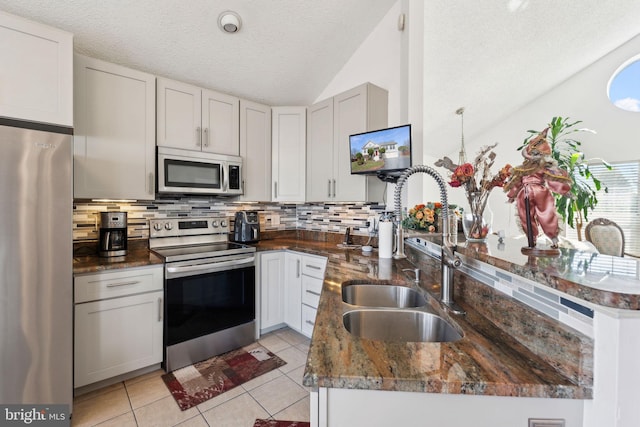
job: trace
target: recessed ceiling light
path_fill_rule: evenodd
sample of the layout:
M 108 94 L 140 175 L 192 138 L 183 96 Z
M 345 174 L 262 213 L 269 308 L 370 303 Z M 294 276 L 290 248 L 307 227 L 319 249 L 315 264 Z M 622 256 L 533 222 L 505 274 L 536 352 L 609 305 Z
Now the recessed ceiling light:
M 232 34 L 238 32 L 241 27 L 241 21 L 240 17 L 236 12 L 230 11 L 226 11 L 221 13 L 218 19 L 218 26 L 223 32 Z

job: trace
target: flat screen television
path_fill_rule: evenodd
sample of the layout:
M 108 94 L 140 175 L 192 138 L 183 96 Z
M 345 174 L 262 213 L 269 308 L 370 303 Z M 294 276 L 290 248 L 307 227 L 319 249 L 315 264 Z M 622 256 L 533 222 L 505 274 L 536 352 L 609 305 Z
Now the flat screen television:
M 349 145 L 351 156 L 351 174 L 386 175 L 394 175 L 412 166 L 411 149 L 411 124 L 404 125 L 356 134 L 349 136 Z

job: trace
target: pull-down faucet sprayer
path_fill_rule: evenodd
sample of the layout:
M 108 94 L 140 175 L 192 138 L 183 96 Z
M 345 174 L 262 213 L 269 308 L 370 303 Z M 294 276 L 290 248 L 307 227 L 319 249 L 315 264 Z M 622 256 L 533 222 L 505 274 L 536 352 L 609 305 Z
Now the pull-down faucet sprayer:
M 461 260 L 455 253 L 455 244 L 451 244 L 451 230 L 449 230 L 449 211 L 446 184 L 441 175 L 431 167 L 424 165 L 417 165 L 407 169 L 399 176 L 394 193 L 394 206 L 396 241 L 396 251 L 394 255 L 395 259 L 407 258 L 404 252 L 404 239 L 402 226 L 401 207 L 401 195 L 402 189 L 407 179 L 412 175 L 416 173 L 425 173 L 431 176 L 439 186 L 442 209 L 442 239 L 441 262 L 441 292 L 440 299 L 443 304 L 456 313 L 464 313 L 464 310 L 457 305 L 453 299 L 453 270 L 461 265 Z

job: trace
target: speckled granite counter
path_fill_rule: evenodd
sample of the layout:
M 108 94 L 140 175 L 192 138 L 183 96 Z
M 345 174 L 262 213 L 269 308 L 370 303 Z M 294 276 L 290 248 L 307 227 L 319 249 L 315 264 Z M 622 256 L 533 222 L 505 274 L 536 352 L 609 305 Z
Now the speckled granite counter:
M 464 316 L 448 315 L 434 299 L 430 298 L 430 310 L 436 312 L 456 326 L 465 335 L 461 340 L 450 343 L 394 343 L 361 339 L 350 334 L 342 325 L 342 313 L 352 307 L 341 302 L 341 284 L 348 280 L 364 280 L 375 283 L 391 282 L 401 286 L 413 286 L 408 273 L 401 270 L 414 267 L 408 260 L 380 260 L 375 253 L 367 255 L 356 249 L 338 249 L 335 243 L 301 241 L 295 239 L 263 240 L 257 245 L 259 251 L 286 249 L 327 256 L 329 260 L 303 381 L 306 386 L 319 387 L 483 395 L 588 399 L 592 397 L 589 380 L 579 385 L 482 316 L 467 301 L 458 301 L 468 313 Z M 424 275 L 420 288 L 436 290 L 432 279 L 438 275 L 436 270 L 426 271 L 422 265 Z
M 459 246 L 459 253 L 539 283 L 589 303 L 610 308 L 633 310 L 640 310 L 640 260 L 634 258 L 603 255 L 567 248 L 560 248 L 561 254 L 556 257 L 538 257 L 522 255 L 520 249 L 527 244 L 523 239 L 505 238 L 501 244 L 497 236 L 491 235 L 486 244 L 472 244 Z
M 97 256 L 97 249 L 90 246 L 97 246 L 97 243 L 92 245 L 82 247 L 74 249 L 73 268 L 73 274 L 83 274 L 115 269 L 142 267 L 152 265 L 163 264 L 163 259 L 149 250 L 145 242 L 130 242 L 127 255 L 118 257 L 101 257 Z
M 365 280 L 376 283 L 390 282 L 400 286 L 413 286 L 410 273 L 401 271 L 415 266 L 407 260 L 380 260 L 375 252 L 366 254 L 357 249 L 339 249 L 334 242 L 308 240 L 304 234 L 285 234 L 285 238 L 260 241 L 256 246 L 258 251 L 291 250 L 328 257 L 327 270 L 305 371 L 304 384 L 313 387 L 403 391 L 458 394 L 585 399 L 592 398 L 591 376 L 586 374 L 586 380 L 578 380 L 562 373 L 546 360 L 530 350 L 479 313 L 468 301 L 457 299 L 467 312 L 465 316 L 450 315 L 442 310 L 439 304 L 425 289 L 437 292 L 437 267 L 420 266 L 423 272 L 420 290 L 429 300 L 429 309 L 450 321 L 464 336 L 461 340 L 450 343 L 392 343 L 360 339 L 350 334 L 342 325 L 342 313 L 351 307 L 341 302 L 341 284 L 348 280 Z M 144 247 L 130 249 L 128 256 L 118 259 L 101 258 L 89 255 L 74 257 L 74 273 L 79 274 L 119 268 L 128 268 L 163 263 L 161 259 Z

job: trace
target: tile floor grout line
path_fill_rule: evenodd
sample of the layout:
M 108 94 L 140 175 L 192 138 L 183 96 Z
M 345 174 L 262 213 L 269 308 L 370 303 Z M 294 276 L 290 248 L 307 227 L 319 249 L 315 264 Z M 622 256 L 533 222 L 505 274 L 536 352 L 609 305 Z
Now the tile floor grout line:
M 293 377 L 293 372 L 298 370 L 301 366 L 298 366 L 285 372 L 278 368 L 277 376 L 268 380 L 261 384 L 254 387 L 250 390 L 245 389 L 241 384 L 242 393 L 205 411 L 201 410 L 196 404 L 197 411 L 195 415 L 187 420 L 181 422 L 192 421 L 197 417 L 201 417 L 205 421 L 204 425 L 211 426 L 205 417 L 205 412 L 211 410 L 235 399 L 247 393 L 253 402 L 267 414 L 270 419 L 275 419 L 276 415 L 269 412 L 266 407 L 262 405 L 252 393 L 257 389 L 264 386 L 269 387 L 269 384 L 278 379 L 286 378 L 289 381 L 298 386 L 297 389 L 305 391 L 305 396 L 297 400 L 284 408 L 277 411 L 279 413 L 290 408 L 294 405 L 299 404 L 304 400 L 309 398 L 309 390 L 299 383 L 297 379 Z M 285 351 L 295 353 L 299 352 L 308 354 L 309 339 L 297 339 L 298 332 L 291 330 L 280 330 L 279 333 L 273 333 L 274 341 L 274 346 L 284 346 L 278 349 L 278 353 Z M 118 417 L 132 415 L 135 425 L 139 427 L 142 420 L 138 420 L 137 410 L 156 403 L 166 397 L 164 397 L 148 402 L 136 409 L 133 408 L 133 397 L 126 382 L 121 380 L 121 385 L 125 392 L 129 406 L 129 410 L 121 414 L 113 416 L 107 420 L 101 420 L 100 423 L 112 421 Z M 273 353 L 278 354 L 262 343 L 260 338 L 258 343 Z M 90 419 L 86 420 L 93 426 L 97 426 L 96 422 Z M 144 401 L 145 397 L 152 397 L 143 393 L 139 397 Z M 101 397 L 97 396 L 94 399 L 96 403 L 100 403 Z M 292 363 L 287 363 L 287 368 L 292 366 Z M 299 346 L 304 346 L 307 350 L 299 348 Z M 139 394 L 132 393 L 136 396 Z M 268 337 L 266 335 L 261 338 Z
M 248 391 L 246 393 L 269 415 L 270 418 L 273 418 L 274 415 L 269 412 L 252 394 Z

